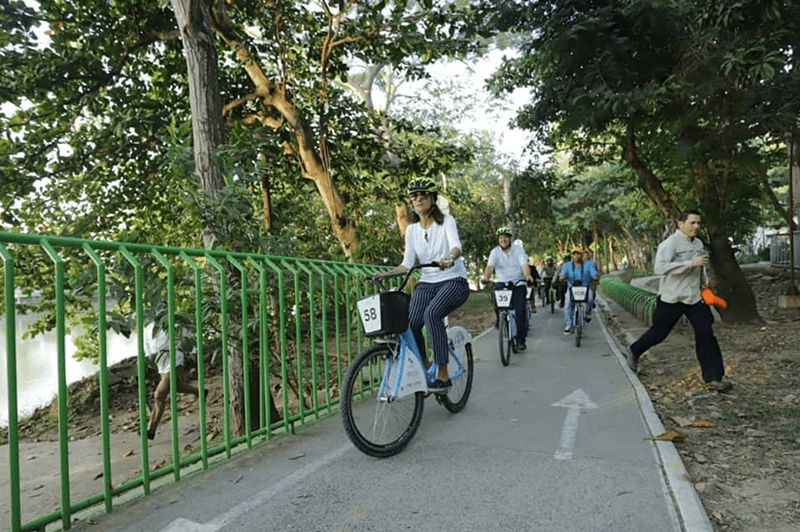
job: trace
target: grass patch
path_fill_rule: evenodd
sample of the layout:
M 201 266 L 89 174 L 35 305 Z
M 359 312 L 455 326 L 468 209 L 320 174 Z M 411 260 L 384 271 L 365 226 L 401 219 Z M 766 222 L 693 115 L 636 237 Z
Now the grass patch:
M 737 414 L 733 412 L 727 412 L 722 415 L 720 422 L 721 425 L 730 426 L 738 426 L 742 424 Z
M 480 291 L 471 292 L 467 300 L 457 311 L 467 313 L 477 313 L 485 311 L 492 308 L 490 294 L 492 293 L 488 290 L 484 290 Z
M 750 413 L 760 420 L 764 421 L 768 421 L 780 418 L 796 418 L 800 419 L 800 408 L 777 408 L 757 404 L 750 406 Z

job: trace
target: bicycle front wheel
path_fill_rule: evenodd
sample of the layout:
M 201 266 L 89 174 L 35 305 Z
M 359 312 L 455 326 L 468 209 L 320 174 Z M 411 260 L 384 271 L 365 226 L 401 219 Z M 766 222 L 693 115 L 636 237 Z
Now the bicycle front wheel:
M 452 381 L 452 385 L 447 394 L 439 396 L 442 404 L 447 410 L 454 413 L 463 409 L 466 404 L 470 394 L 473 378 L 473 361 L 472 344 L 468 342 L 465 346 L 465 356 L 459 357 L 462 367 L 462 373 Z
M 582 328 L 584 321 L 583 309 L 581 304 L 577 304 L 575 312 L 575 343 L 576 347 L 580 347 L 582 335 Z
M 387 344 L 374 344 L 358 355 L 345 374 L 340 396 L 340 413 L 346 434 L 358 449 L 368 455 L 381 458 L 397 454 L 408 444 L 415 434 L 421 422 L 424 403 L 424 393 L 420 392 L 390 401 L 385 394 L 379 398 L 378 393 L 387 365 L 393 362 L 394 354 Z
M 502 312 L 501 314 L 499 326 L 499 346 L 501 363 L 505 366 L 508 366 L 510 359 L 510 350 L 509 331 L 508 316 L 506 312 Z

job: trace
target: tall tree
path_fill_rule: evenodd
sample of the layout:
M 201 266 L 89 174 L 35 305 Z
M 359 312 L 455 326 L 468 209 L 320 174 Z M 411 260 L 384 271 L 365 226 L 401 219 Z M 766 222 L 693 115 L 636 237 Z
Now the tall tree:
M 611 1 L 600 3 L 590 1 L 522 2 L 486 14 L 493 19 L 487 24 L 528 35 L 520 59 L 509 61 L 495 76 L 495 87 L 500 91 L 522 86 L 533 87 L 532 102 L 518 114 L 517 125 L 538 132 L 552 145 L 563 143 L 575 151 L 620 156 L 636 174 L 639 187 L 673 220 L 679 211 L 675 191 L 687 191 L 703 206 L 717 287 L 731 303 L 725 317 L 731 321 L 757 319 L 754 299 L 727 243 L 734 214 L 757 210 L 752 202 L 759 199 L 758 181 L 746 162 L 757 156 L 748 142 L 757 134 L 739 119 L 748 94 L 734 84 L 721 67 L 725 54 L 724 43 L 729 43 L 736 29 L 723 26 L 724 17 L 710 17 L 711 11 L 731 9 L 720 4 Z M 750 75 L 762 83 L 770 81 L 757 72 Z

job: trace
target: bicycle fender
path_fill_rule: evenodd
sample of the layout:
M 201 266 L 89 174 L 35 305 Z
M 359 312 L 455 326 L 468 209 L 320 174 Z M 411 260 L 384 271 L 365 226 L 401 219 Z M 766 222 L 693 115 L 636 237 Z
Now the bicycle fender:
M 450 347 L 460 354 L 464 354 L 465 346 L 472 342 L 472 336 L 463 326 L 454 326 L 447 329 L 447 333 Z

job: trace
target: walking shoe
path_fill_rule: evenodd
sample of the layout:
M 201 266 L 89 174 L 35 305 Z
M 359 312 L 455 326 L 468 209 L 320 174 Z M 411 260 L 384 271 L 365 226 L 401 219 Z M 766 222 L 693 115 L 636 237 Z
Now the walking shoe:
M 626 360 L 629 368 L 635 373 L 637 372 L 638 364 L 638 357 L 635 356 L 631 349 L 630 345 L 625 347 Z
M 717 381 L 712 381 L 705 383 L 707 389 L 711 391 L 715 391 L 721 393 L 728 392 L 732 387 L 732 383 L 725 381 L 724 383 L 720 380 L 715 380 Z
M 449 378 L 447 381 L 443 381 L 437 378 L 433 382 L 428 384 L 428 390 L 434 393 L 446 393 L 448 389 L 452 386 L 452 382 Z
M 585 318 L 586 323 L 590 323 L 591 321 L 591 316 L 587 315 Z
M 569 328 L 565 328 L 564 331 L 564 335 L 569 335 L 571 333 L 571 329 Z
M 527 348 L 526 344 L 524 340 L 517 340 L 516 345 L 518 351 L 523 351 Z

